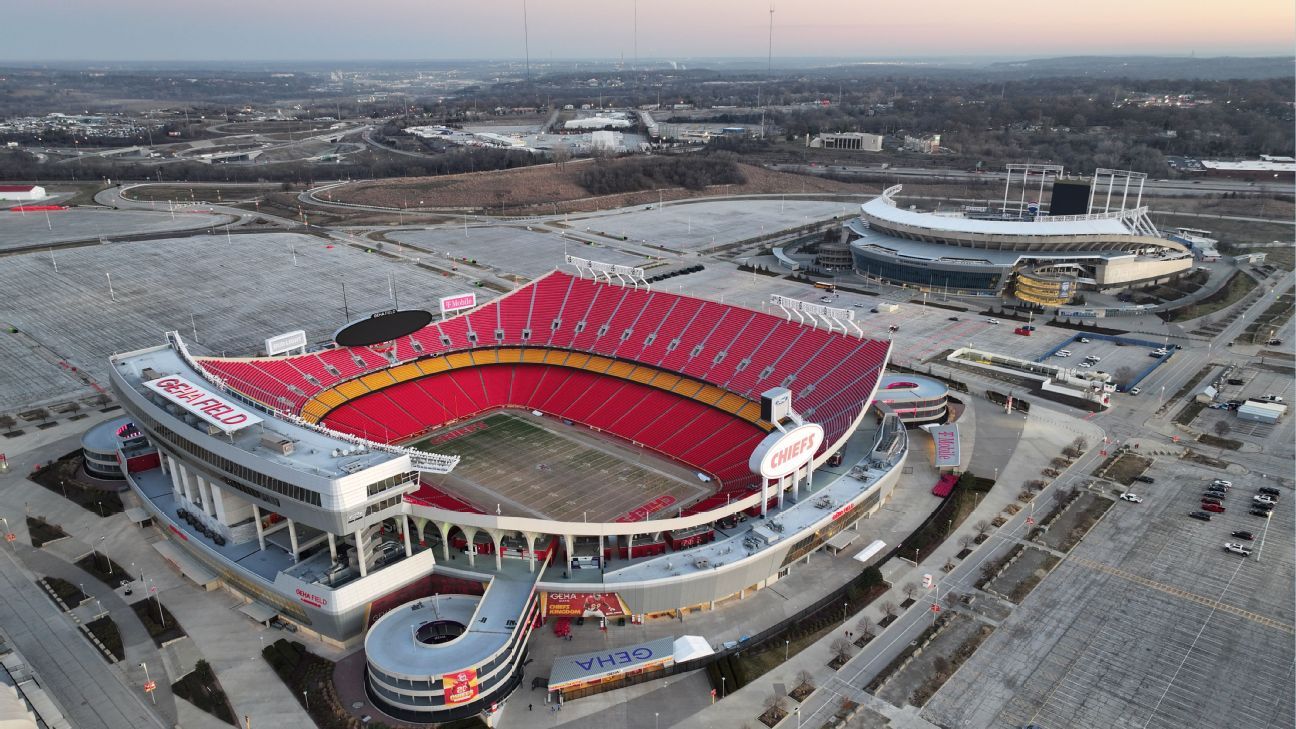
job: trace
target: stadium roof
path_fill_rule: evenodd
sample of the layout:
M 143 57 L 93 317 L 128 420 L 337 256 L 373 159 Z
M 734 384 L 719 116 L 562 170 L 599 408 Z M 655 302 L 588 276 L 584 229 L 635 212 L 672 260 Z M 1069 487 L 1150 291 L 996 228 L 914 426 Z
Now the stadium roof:
M 989 235 L 1026 236 L 1093 235 L 1130 235 L 1132 231 L 1120 217 L 1090 217 L 1086 219 L 1052 219 L 1045 217 L 1032 221 L 1010 221 L 978 219 L 909 210 L 899 208 L 888 198 L 880 196 L 862 204 L 861 209 L 866 216 L 893 223 L 951 233 L 963 233 Z

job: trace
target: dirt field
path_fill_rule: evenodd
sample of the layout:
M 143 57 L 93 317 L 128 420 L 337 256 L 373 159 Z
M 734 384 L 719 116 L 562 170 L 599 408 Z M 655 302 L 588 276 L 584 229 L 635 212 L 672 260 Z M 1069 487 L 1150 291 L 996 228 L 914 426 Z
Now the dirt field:
M 845 183 L 768 170 L 748 165 L 739 165 L 747 182 L 741 185 L 716 186 L 696 191 L 678 188 L 593 197 L 576 182 L 580 172 L 592 160 L 581 160 L 560 165 L 550 164 L 504 171 L 403 179 L 358 182 L 331 190 L 332 199 L 341 202 L 397 208 L 407 203 L 422 208 L 454 208 L 510 215 L 588 211 L 638 205 L 656 204 L 661 198 L 667 201 L 707 196 L 780 193 L 793 194 L 831 192 L 852 193 L 877 193 L 878 186 Z
M 645 513 L 675 516 L 679 507 L 711 491 L 701 484 L 686 481 L 687 471 L 676 475 L 663 470 L 671 466 L 646 455 L 639 458 L 631 451 L 611 444 L 603 445 L 575 428 L 552 424 L 573 432 L 552 431 L 520 415 L 497 413 L 469 423 L 457 425 L 416 444 L 417 448 L 458 454 L 462 460 L 445 482 L 483 508 L 499 503 L 503 512 L 570 521 L 613 521 L 636 510 L 640 521 Z

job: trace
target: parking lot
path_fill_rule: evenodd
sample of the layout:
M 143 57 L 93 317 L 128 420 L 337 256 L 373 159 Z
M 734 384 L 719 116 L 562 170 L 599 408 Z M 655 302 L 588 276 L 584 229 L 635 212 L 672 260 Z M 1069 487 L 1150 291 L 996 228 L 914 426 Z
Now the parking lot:
M 167 212 L 164 205 L 163 210 L 156 212 L 142 210 L 118 211 L 103 209 L 72 209 L 48 212 L 26 212 L 0 211 L 0 250 L 25 246 L 77 240 L 92 240 L 102 237 L 111 240 L 114 236 L 201 228 L 220 225 L 229 220 L 231 216 L 185 211 Z
M 1271 519 L 1251 516 L 1247 507 L 1259 484 L 1275 485 L 1249 475 L 1230 474 L 1176 459 L 1158 458 L 1148 473 L 1156 483 L 1138 484 L 1144 503 L 1116 502 L 1106 516 L 929 703 L 923 716 L 947 726 L 1020 726 L 1031 722 L 1046 727 L 1293 727 L 1293 625 L 1296 615 L 1291 596 L 1296 586 L 1292 492 L 1287 486 Z M 1190 518 L 1206 485 L 1217 476 L 1233 481 L 1226 512 L 1205 523 Z M 1255 549 L 1250 558 L 1227 553 L 1222 545 L 1240 540 Z M 1251 543 L 1231 536 L 1230 532 L 1246 529 L 1256 533 Z
M 1042 360 L 1050 364 L 1076 368 L 1077 371 L 1089 369 L 1111 373 L 1122 392 L 1149 367 L 1155 365 L 1157 360 L 1150 356 L 1156 347 L 1110 340 L 1103 338 L 1075 335 L 1074 340 L 1064 345 L 1062 350 L 1072 353 L 1069 357 L 1055 354 Z M 1083 363 L 1091 356 L 1098 357 L 1091 367 L 1084 367 Z M 1050 348 L 1043 348 L 1037 356 L 1043 356 Z M 1087 343 L 1080 339 L 1090 339 Z

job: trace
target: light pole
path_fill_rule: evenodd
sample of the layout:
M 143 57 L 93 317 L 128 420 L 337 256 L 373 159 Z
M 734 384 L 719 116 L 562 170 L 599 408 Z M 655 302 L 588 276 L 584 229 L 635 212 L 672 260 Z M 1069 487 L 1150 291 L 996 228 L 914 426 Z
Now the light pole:
M 797 718 L 797 725 L 798 729 L 800 729 L 801 725 L 801 721 L 800 706 L 794 707 L 794 712 Z
M 150 696 L 152 702 L 155 706 L 156 704 L 155 690 L 156 686 L 150 677 L 147 666 L 145 662 L 142 662 L 138 665 L 144 670 L 145 676 L 144 689 Z
M 785 638 L 785 663 L 788 659 L 788 656 L 790 648 L 790 640 Z
M 309 701 L 308 694 L 307 690 L 303 690 L 302 692 L 304 699 L 305 703 L 305 707 L 309 712 Z
M 655 724 L 655 729 L 660 729 L 659 714 L 659 712 L 654 712 Z
M 725 696 L 725 685 L 726 677 L 721 676 L 722 685 L 721 692 L 721 698 L 723 699 Z

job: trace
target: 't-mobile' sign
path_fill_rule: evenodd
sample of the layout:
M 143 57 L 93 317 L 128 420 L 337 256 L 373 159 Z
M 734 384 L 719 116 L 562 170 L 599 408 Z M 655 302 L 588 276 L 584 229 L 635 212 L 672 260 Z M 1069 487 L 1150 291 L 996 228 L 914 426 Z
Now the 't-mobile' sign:
M 935 467 L 959 467 L 961 460 L 959 432 L 956 424 L 943 424 L 945 425 L 929 426 L 924 427 L 932 434 L 935 451 Z
M 440 310 L 443 315 L 452 312 L 461 310 L 474 308 L 476 306 L 475 293 L 471 292 L 469 293 L 449 296 L 440 298 Z
M 225 433 L 231 433 L 245 427 L 261 422 L 261 418 L 228 399 L 213 393 L 179 376 L 166 376 L 143 384 L 150 389 Z
M 793 473 L 809 462 L 824 440 L 824 430 L 819 424 L 807 423 L 784 433 L 775 430 L 756 448 L 749 460 L 749 466 L 752 472 L 758 474 L 767 479 L 778 479 Z

